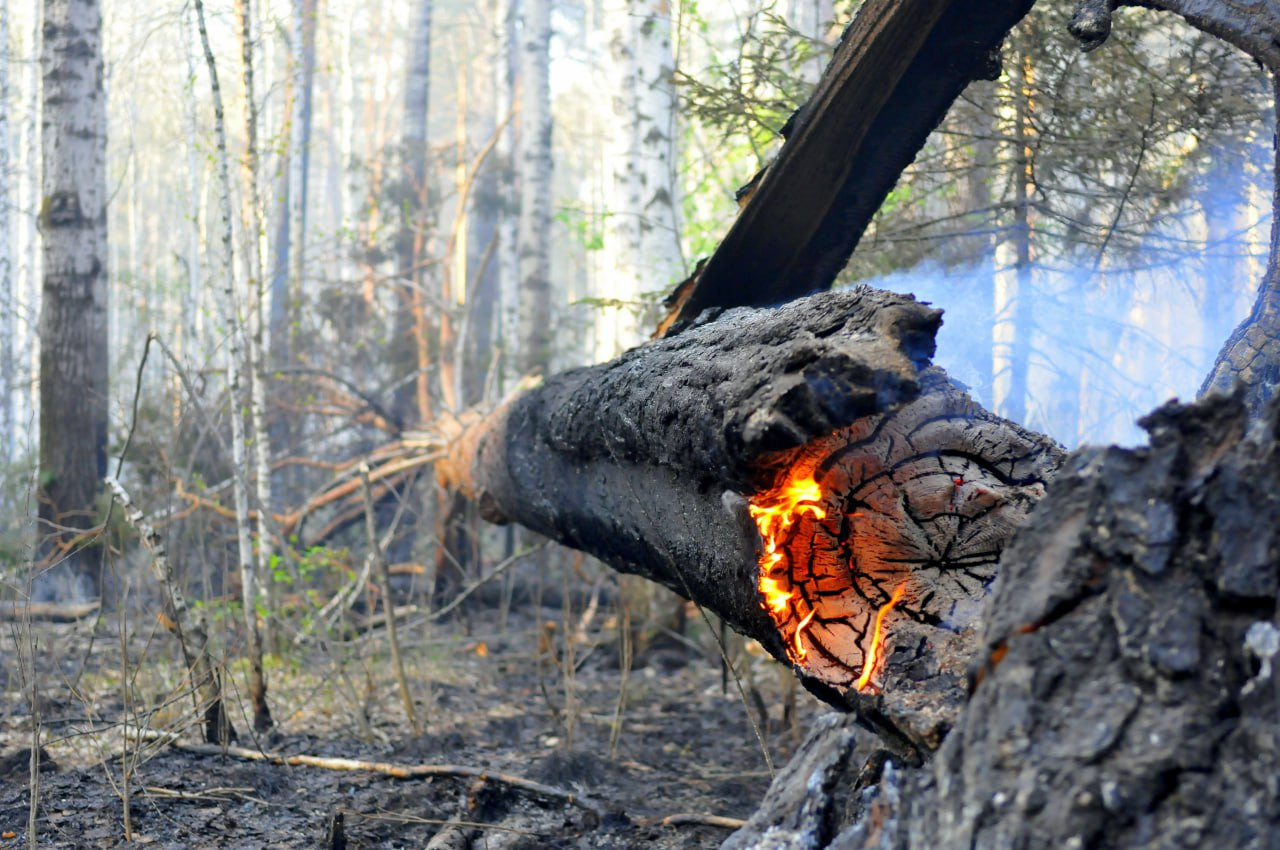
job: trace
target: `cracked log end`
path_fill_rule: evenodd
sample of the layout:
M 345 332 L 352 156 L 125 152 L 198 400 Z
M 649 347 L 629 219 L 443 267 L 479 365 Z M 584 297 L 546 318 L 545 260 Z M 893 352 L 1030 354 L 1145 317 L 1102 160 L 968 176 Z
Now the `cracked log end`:
M 703 317 L 681 333 L 643 345 L 606 364 L 556 375 L 463 430 L 438 475 L 478 501 L 487 518 L 514 521 L 630 573 L 650 578 L 709 609 L 794 668 L 811 691 L 835 706 L 856 710 L 906 749 L 935 747 L 962 691 L 978 600 L 984 595 L 1001 548 L 1039 494 L 1062 455 L 1055 445 L 983 410 L 928 362 L 941 313 L 906 296 L 862 288 L 813 296 L 773 309 L 739 309 Z M 761 526 L 746 515 L 787 469 L 797 465 L 822 488 L 773 539 L 784 561 L 761 568 Z M 783 600 L 760 595 L 768 578 Z
M 852 425 L 797 449 L 769 458 L 775 485 L 752 498 L 752 511 L 762 532 L 760 587 L 764 603 L 783 638 L 790 660 L 802 674 L 845 693 L 851 707 L 924 749 L 936 748 L 963 696 L 964 671 L 975 646 L 973 627 L 1002 549 L 1039 498 L 1063 455 L 1054 443 L 989 414 L 933 368 L 922 375 L 922 397 L 891 412 L 861 418 Z

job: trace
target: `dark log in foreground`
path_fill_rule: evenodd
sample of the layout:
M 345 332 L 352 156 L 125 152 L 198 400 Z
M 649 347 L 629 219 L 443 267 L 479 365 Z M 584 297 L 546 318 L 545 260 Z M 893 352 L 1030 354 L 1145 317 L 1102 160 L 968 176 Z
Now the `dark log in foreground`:
M 1184 847 L 1273 848 L 1280 843 L 1280 630 L 1276 626 L 1280 550 L 1280 405 L 1252 425 L 1240 397 L 1216 397 L 1186 407 L 1170 404 L 1146 419 L 1150 449 L 1086 448 L 1070 457 L 1047 496 L 1004 554 L 999 578 L 985 607 L 981 655 L 974 667 L 973 688 L 957 724 L 931 762 L 921 767 L 890 766 L 873 786 L 859 790 L 849 724 L 835 721 L 818 728 L 803 752 L 823 754 L 821 778 L 806 764 L 781 777 L 768 799 L 785 801 L 788 787 L 810 788 L 803 805 L 766 808 L 725 847 L 869 848 Z
M 666 332 L 711 307 L 768 306 L 828 288 L 846 263 L 874 214 L 962 90 L 975 79 L 994 79 L 999 73 L 998 49 L 1006 33 L 1030 10 L 1033 0 L 867 0 L 846 31 L 812 98 L 794 116 L 777 159 L 755 180 L 743 210 L 714 254 L 667 299 L 670 312 L 659 332 Z
M 877 619 L 888 619 L 886 649 L 903 639 L 947 645 L 963 633 L 992 574 L 1002 544 L 1039 494 L 1061 455 L 1052 443 L 985 412 L 928 363 L 941 314 L 904 296 L 863 288 L 811 297 L 773 310 L 738 309 L 637 349 L 610 363 L 557 375 L 468 430 L 441 476 L 476 499 L 487 519 L 516 522 L 596 557 L 622 571 L 649 577 L 708 609 L 794 667 L 810 688 L 833 704 L 910 671 L 867 664 Z M 791 504 L 790 519 L 771 534 L 779 559 L 769 559 L 748 503 L 767 509 L 773 492 L 797 475 L 812 479 L 820 490 Z M 952 662 L 935 664 L 927 674 L 953 688 L 962 678 L 965 653 L 956 653 Z M 940 718 L 898 721 L 908 740 L 936 736 Z M 888 693 L 861 707 L 874 716 L 896 714 Z M 880 614 L 896 592 L 900 603 Z

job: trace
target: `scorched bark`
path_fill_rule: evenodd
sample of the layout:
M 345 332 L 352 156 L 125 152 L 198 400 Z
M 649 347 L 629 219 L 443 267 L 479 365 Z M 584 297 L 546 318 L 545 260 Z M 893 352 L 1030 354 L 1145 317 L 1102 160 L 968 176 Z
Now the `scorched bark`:
M 967 546 L 990 562 L 1060 458 L 1056 446 L 982 410 L 929 363 L 941 313 L 904 296 L 864 288 L 815 296 L 773 310 L 737 308 L 673 337 L 649 343 L 603 365 L 563 373 L 509 403 L 469 430 L 440 471 L 444 483 L 460 485 L 490 520 L 514 521 L 628 572 L 651 578 L 712 611 L 788 664 L 792 659 L 757 590 L 760 537 L 746 509 L 748 500 L 815 441 L 852 426 L 849 454 L 857 463 L 835 467 L 842 477 L 835 500 L 857 496 L 883 521 L 861 543 L 884 557 L 900 556 L 899 571 L 943 569 L 954 554 L 967 569 Z M 942 474 L 923 487 L 893 478 L 917 464 L 934 472 L 977 458 L 973 480 L 992 498 L 936 526 L 921 514 L 948 506 L 957 492 L 953 477 Z M 849 676 L 834 666 L 796 665 L 806 686 L 839 705 Z M 986 570 L 970 589 L 980 597 L 991 574 Z M 877 480 L 888 500 L 859 489 Z M 920 627 L 944 628 L 938 617 L 922 616 Z M 978 466 L 993 471 L 986 485 Z

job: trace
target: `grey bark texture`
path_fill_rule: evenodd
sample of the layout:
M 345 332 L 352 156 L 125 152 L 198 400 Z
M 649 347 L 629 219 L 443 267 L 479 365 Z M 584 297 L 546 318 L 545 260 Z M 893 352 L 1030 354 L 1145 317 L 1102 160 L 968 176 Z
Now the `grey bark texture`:
M 522 178 L 517 226 L 519 301 L 518 331 L 522 354 L 521 369 L 526 373 L 546 373 L 552 357 L 554 310 L 550 266 L 552 147 L 552 129 L 549 74 L 551 25 L 549 0 L 523 0 L 523 27 L 518 68 L 520 101 L 518 120 Z
M 46 558 L 67 559 L 35 589 L 38 596 L 59 594 L 66 602 L 99 594 L 100 551 L 95 547 L 67 551 L 72 536 L 96 523 L 96 501 L 106 469 L 108 398 L 106 154 L 106 117 L 100 7 L 96 0 L 45 0 L 41 48 L 42 92 L 43 183 L 39 217 L 44 269 L 40 323 L 40 553 Z
M 859 787 L 850 719 L 820 726 L 802 752 L 823 751 L 830 766 L 847 761 L 838 780 L 822 780 L 802 802 L 810 810 L 845 811 L 845 823 L 802 818 L 795 808 L 760 812 L 726 847 L 886 848 L 1183 847 L 1271 848 L 1280 842 L 1280 681 L 1277 675 L 1280 635 L 1276 622 L 1280 557 L 1280 404 L 1252 421 L 1240 396 L 1214 396 L 1187 407 L 1170 403 L 1143 420 L 1152 437 L 1149 449 L 1087 448 L 1072 454 L 1030 520 L 1004 553 L 1000 573 L 984 611 L 980 651 L 971 667 L 971 689 L 954 728 L 931 760 L 918 767 L 892 762 L 875 783 Z M 781 776 L 768 798 L 784 799 L 788 789 L 825 775 L 798 765 Z
M 748 497 L 771 484 L 782 460 L 789 462 L 798 448 L 852 425 L 823 480 L 866 521 L 855 530 L 833 527 L 834 538 L 898 557 L 894 576 L 914 575 L 923 583 L 916 620 L 903 629 L 922 650 L 913 670 L 890 668 L 884 676 L 913 675 L 948 692 L 960 686 L 966 654 L 951 645 L 965 633 L 960 598 L 981 597 L 1004 539 L 1019 523 L 1061 457 L 1055 445 L 983 411 L 928 363 L 941 314 L 905 296 L 864 288 L 812 296 L 773 310 L 741 308 L 636 349 L 607 364 L 559 374 L 501 408 L 478 427 L 478 442 L 461 442 L 466 490 L 489 519 L 515 522 L 593 555 L 624 572 L 645 576 L 706 607 L 790 665 L 795 658 L 763 605 L 757 587 L 760 537 L 747 511 Z M 947 713 L 889 696 L 849 695 L 849 669 L 860 663 L 867 622 L 886 592 L 881 577 L 869 574 L 837 601 L 849 611 L 820 610 L 813 630 L 846 622 L 860 637 L 829 656 L 817 642 L 796 672 L 815 693 L 836 705 L 853 708 L 900 740 L 905 751 L 929 744 Z M 797 604 L 821 609 L 820 582 L 796 573 Z M 923 660 L 944 647 L 948 658 Z M 846 568 L 840 586 L 855 585 Z M 843 641 L 832 632 L 822 642 Z

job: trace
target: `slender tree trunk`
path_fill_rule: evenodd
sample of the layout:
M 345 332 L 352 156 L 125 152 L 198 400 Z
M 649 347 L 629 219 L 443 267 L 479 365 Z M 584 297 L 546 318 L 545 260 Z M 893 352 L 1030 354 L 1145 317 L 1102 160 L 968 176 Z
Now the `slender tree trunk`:
M 315 32 L 317 16 L 317 0 L 292 0 L 292 35 L 294 51 L 293 81 L 294 93 L 290 122 L 289 164 L 290 184 L 289 196 L 290 264 L 288 293 L 291 310 L 297 309 L 303 295 L 306 270 L 306 249 L 309 177 L 313 87 L 315 60 Z
M 187 285 L 182 302 L 183 318 L 176 350 L 180 358 L 186 356 L 194 359 L 196 355 L 195 347 L 201 343 L 203 330 L 201 228 L 203 159 L 198 148 L 199 124 L 195 97 L 188 95 L 185 106 L 185 121 L 188 195 L 185 232 Z M 195 47 L 191 39 L 195 26 L 183 15 L 183 45 L 188 79 L 196 79 Z
M 96 522 L 95 503 L 105 471 L 108 415 L 106 156 L 106 111 L 101 36 L 101 9 L 96 1 L 46 0 L 41 59 L 43 78 L 43 190 L 40 208 L 44 269 L 40 331 L 40 485 L 41 553 L 56 560 L 66 554 L 69 583 L 58 590 L 71 597 L 86 598 L 100 593 L 100 550 L 96 547 L 75 548 L 74 536 Z
M 258 612 L 260 598 L 259 581 L 253 550 L 249 515 L 246 448 L 248 439 L 243 414 L 243 389 L 241 381 L 244 328 L 239 313 L 233 247 L 233 219 L 224 108 L 215 60 L 208 37 L 202 0 L 195 0 L 197 22 L 211 85 L 215 117 L 219 206 L 222 220 L 221 259 L 225 281 L 222 298 L 228 343 L 227 351 L 228 389 L 232 435 L 233 488 L 247 649 L 250 667 L 250 695 L 254 716 L 253 725 L 256 730 L 264 731 L 273 725 L 266 697 L 267 687 L 263 664 Z
M 0 380 L 3 384 L 0 388 L 0 464 L 6 465 L 14 458 L 13 398 L 15 387 L 14 351 L 13 344 L 16 325 L 15 309 L 16 305 L 13 254 L 14 243 L 11 237 L 11 198 L 9 160 L 11 137 L 12 94 L 10 85 L 9 10 L 6 4 L 0 7 Z
M 37 331 L 42 279 L 40 240 L 38 226 L 41 184 L 41 168 L 26 168 L 20 185 L 24 210 L 21 249 L 23 269 L 22 281 L 17 292 L 20 326 L 16 347 L 20 360 L 19 367 L 23 382 L 23 390 L 16 394 L 17 409 L 15 419 L 26 439 L 19 440 L 28 451 L 35 451 L 38 443 L 39 384 L 34 378 L 38 374 L 39 346 Z M 27 87 L 28 99 L 24 111 L 23 162 L 38 163 L 42 155 L 41 119 L 41 62 L 28 62 Z M 30 44 L 40 44 L 43 21 L 43 3 L 37 3 L 30 30 Z
M 400 381 L 394 396 L 393 413 L 404 423 L 427 420 L 430 415 L 427 368 L 428 362 L 426 309 L 423 289 L 426 276 L 423 272 L 425 238 L 427 234 L 428 184 L 427 166 L 433 0 L 417 0 L 411 34 L 408 75 L 406 81 L 401 142 L 401 151 L 406 187 L 401 213 L 401 226 L 397 241 L 398 310 L 395 318 L 391 351 L 392 364 L 401 372 L 408 370 L 415 376 L 413 381 Z
M 257 518 L 255 524 L 257 573 L 267 584 L 267 596 L 273 609 L 275 600 L 274 584 L 270 581 L 273 552 L 272 536 L 268 524 L 273 503 L 270 459 L 272 440 L 266 417 L 265 304 L 267 297 L 263 247 L 265 232 L 260 189 L 260 172 L 257 135 L 259 119 L 254 78 L 252 0 L 238 0 L 244 86 L 246 99 L 245 122 L 246 153 L 244 159 L 244 179 L 249 206 L 250 296 L 249 332 L 247 336 L 250 372 L 250 410 Z
M 606 309 L 597 356 L 605 360 L 642 341 L 658 318 L 643 308 L 645 294 L 668 288 L 684 278 L 684 262 L 680 243 L 679 190 L 675 171 L 678 159 L 674 82 L 675 59 L 671 39 L 671 13 L 669 0 L 632 0 L 618 12 L 611 47 L 616 74 L 614 126 L 618 135 L 612 154 L 612 196 L 608 205 L 609 231 L 606 242 L 611 260 L 600 297 L 624 302 Z
M 1014 219 L 1011 237 L 1013 244 L 1015 289 L 1012 305 L 1012 339 L 1008 362 L 1010 375 L 1005 414 L 1015 422 L 1026 423 L 1030 393 L 1029 380 L 1032 335 L 1034 324 L 1034 289 L 1032 259 L 1032 193 L 1034 189 L 1033 138 L 1034 131 L 1031 125 L 1033 86 L 1031 56 L 1021 52 L 1010 75 L 1013 87 L 1015 157 L 1013 178 L 1014 196 Z
M 552 357 L 554 311 L 552 306 L 553 288 L 550 279 L 551 180 L 552 160 L 549 76 L 550 11 L 549 0 L 524 0 L 522 46 L 520 57 L 520 127 L 522 178 L 518 227 L 519 323 L 523 371 L 544 373 L 549 369 Z
M 516 165 L 516 156 L 520 143 L 520 120 L 511 122 L 499 141 L 497 150 L 498 162 L 504 176 L 500 181 L 499 212 L 495 253 L 496 271 L 499 283 L 498 338 L 502 350 L 501 391 L 508 391 L 520 376 L 519 295 L 520 291 L 517 212 L 520 194 L 520 175 Z M 516 46 L 517 0 L 495 0 L 497 51 L 500 59 L 497 65 L 495 108 L 499 120 L 503 120 L 516 105 L 516 87 L 518 60 Z
M 994 274 L 996 266 L 995 243 L 990 234 L 994 201 L 991 183 L 997 164 L 997 127 L 995 90 L 992 83 L 983 82 L 971 85 L 967 92 L 977 105 L 968 114 L 968 130 L 973 136 L 973 158 L 966 180 L 967 200 L 972 226 L 977 232 L 966 241 L 970 242 L 968 261 L 975 277 L 970 296 L 977 302 L 972 313 L 979 321 L 979 326 L 972 330 L 973 353 L 971 358 L 975 369 L 974 391 L 985 404 L 994 405 L 994 331 L 996 299 Z

